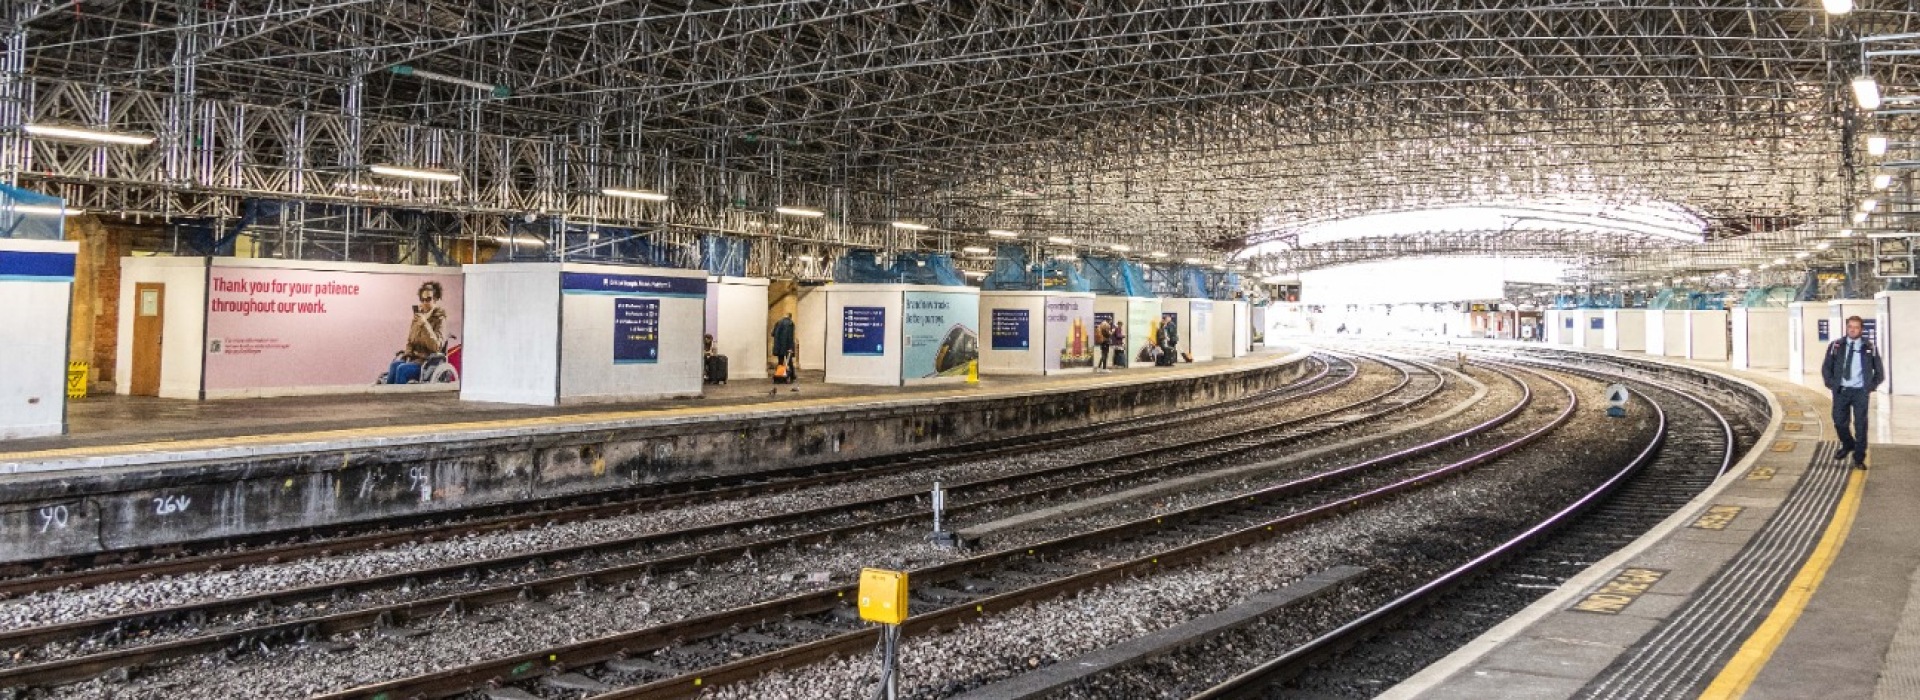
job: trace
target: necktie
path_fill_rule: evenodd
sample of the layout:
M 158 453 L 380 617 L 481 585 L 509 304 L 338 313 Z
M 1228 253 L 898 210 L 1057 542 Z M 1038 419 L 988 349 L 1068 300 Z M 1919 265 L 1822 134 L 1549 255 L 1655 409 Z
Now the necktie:
M 1843 360 L 1842 379 L 1843 382 L 1850 381 L 1851 379 L 1855 351 L 1853 347 L 1853 341 L 1849 340 L 1847 344 Z

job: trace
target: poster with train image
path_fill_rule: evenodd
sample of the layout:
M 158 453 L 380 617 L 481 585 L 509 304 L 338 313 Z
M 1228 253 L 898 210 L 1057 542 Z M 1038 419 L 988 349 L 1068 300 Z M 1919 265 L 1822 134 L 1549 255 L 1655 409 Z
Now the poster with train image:
M 946 377 L 965 378 L 969 365 L 979 358 L 979 336 L 977 328 L 979 316 L 979 302 L 976 294 L 914 291 L 905 293 L 902 328 L 904 343 L 901 370 L 902 380 L 908 382 Z

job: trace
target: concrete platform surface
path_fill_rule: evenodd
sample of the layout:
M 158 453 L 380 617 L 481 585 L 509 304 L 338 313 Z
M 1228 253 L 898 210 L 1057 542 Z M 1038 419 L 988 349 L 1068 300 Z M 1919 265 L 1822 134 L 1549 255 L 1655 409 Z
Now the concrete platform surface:
M 1724 364 L 1599 351 L 1628 358 L 1698 367 L 1750 381 L 1773 395 L 1776 414 L 1750 454 L 1736 469 L 1651 532 L 1456 652 L 1380 696 L 1384 698 L 1852 698 L 1869 699 L 1920 698 L 1920 474 L 1920 400 L 1875 395 L 1869 470 L 1857 471 L 1831 460 L 1835 434 L 1828 418 L 1829 397 L 1815 377 L 1789 377 L 1781 371 L 1733 371 Z M 1625 589 L 1637 592 L 1623 607 L 1591 606 L 1594 595 Z M 1696 528 L 1702 517 L 1731 512 L 1732 505 L 1743 509 L 1717 529 Z
M 95 396 L 70 403 L 68 436 L 0 441 L 0 473 L 32 471 L 35 461 L 86 459 L 84 466 L 114 466 L 116 454 L 155 456 L 217 446 L 303 444 L 321 441 L 351 446 L 364 438 L 395 435 L 445 436 L 451 431 L 529 427 L 546 431 L 586 428 L 597 422 L 736 414 L 750 416 L 889 402 L 920 403 L 950 399 L 1024 395 L 1097 386 L 1144 383 L 1220 372 L 1271 363 L 1299 350 L 1262 348 L 1250 356 L 1170 367 L 1139 367 L 1105 373 L 1050 376 L 983 376 L 977 385 L 948 384 L 896 387 L 825 384 L 822 371 L 804 371 L 798 384 L 776 386 L 768 380 L 745 380 L 707 386 L 702 397 L 634 402 L 540 407 L 459 400 L 457 392 L 343 395 L 197 401 L 121 396 Z

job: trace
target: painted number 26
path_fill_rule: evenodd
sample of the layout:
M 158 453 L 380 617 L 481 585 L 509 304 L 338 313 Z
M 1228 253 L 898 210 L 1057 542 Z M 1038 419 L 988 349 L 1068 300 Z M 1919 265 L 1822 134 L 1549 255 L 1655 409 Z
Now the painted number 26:
M 154 499 L 156 515 L 166 515 L 186 510 L 191 502 L 190 496 L 170 495 Z

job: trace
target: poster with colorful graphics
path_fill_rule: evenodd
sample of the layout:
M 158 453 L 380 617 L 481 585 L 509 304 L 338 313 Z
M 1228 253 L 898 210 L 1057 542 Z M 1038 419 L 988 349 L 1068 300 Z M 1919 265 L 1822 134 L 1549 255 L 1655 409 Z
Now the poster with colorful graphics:
M 882 307 L 849 306 L 843 308 L 842 356 L 881 356 L 885 354 L 884 350 L 886 333 L 886 309 Z
M 995 350 L 1026 350 L 1030 348 L 1030 311 L 1026 309 L 992 309 L 990 323 L 991 348 Z
M 658 360 L 660 317 L 660 299 L 615 298 L 614 306 L 613 360 L 615 364 L 656 364 Z
M 226 266 L 209 268 L 204 379 L 207 391 L 217 395 L 243 395 L 251 391 L 304 391 L 327 388 L 431 384 L 457 389 L 460 369 L 460 338 L 463 318 L 462 278 L 456 270 L 446 274 Z
M 904 346 L 901 378 L 908 381 L 940 377 L 960 377 L 966 374 L 969 364 L 978 359 L 978 297 L 974 294 L 912 291 L 904 293 L 904 308 L 902 327 Z
M 1095 359 L 1095 349 L 1093 343 L 1093 299 L 1089 297 L 1048 297 L 1045 302 L 1044 324 L 1047 347 L 1045 365 L 1048 371 L 1093 368 Z

